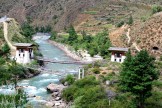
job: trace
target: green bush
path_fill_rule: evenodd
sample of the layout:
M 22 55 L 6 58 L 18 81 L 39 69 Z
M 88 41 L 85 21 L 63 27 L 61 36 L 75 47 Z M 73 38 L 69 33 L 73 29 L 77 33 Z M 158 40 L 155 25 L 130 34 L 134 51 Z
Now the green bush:
M 106 30 L 103 31 L 99 33 L 94 36 L 88 35 L 84 32 L 86 31 L 82 31 L 82 35 L 78 35 L 75 30 L 73 26 L 72 25 L 68 31 L 69 36 L 68 34 L 68 36 L 62 36 L 64 35 L 60 36 L 54 37 L 55 41 L 71 45 L 73 48 L 73 49 L 77 50 L 80 49 L 87 50 L 89 54 L 93 57 L 93 56 L 98 54 L 105 58 L 107 57 L 109 53 L 107 49 L 111 46 L 111 42 L 108 36 L 108 34 Z M 51 40 L 53 40 L 52 38 Z
M 100 69 L 98 68 L 93 68 L 92 72 L 96 74 L 100 74 Z
M 75 86 L 71 86 L 67 88 L 68 89 L 63 90 L 62 97 L 68 102 L 75 100 L 74 99 L 74 94 L 77 90 L 78 88 Z
M 121 22 L 117 23 L 116 27 L 120 27 L 124 25 L 124 21 L 119 21 Z
M 6 64 L 4 63 L 6 62 L 4 58 L 0 57 L 0 65 Z
M 91 76 L 87 76 L 89 77 L 86 77 L 80 80 L 78 80 L 72 84 L 69 88 L 67 88 L 63 91 L 62 96 L 65 100 L 69 102 L 70 101 L 74 101 L 74 106 L 72 107 L 79 108 L 107 108 L 108 106 L 108 102 L 105 91 L 104 90 L 101 86 L 100 87 L 99 81 L 97 81 L 95 77 Z
M 153 5 L 155 6 L 152 6 L 152 14 L 154 14 L 162 11 L 162 7 L 157 5 Z
M 9 53 L 10 49 L 7 43 L 5 43 L 2 48 L 2 52 L 5 54 Z
M 74 75 L 67 75 L 65 79 L 65 81 L 67 81 L 69 85 L 73 84 L 75 81 Z
M 128 25 L 132 25 L 133 23 L 133 18 L 134 17 L 130 16 L 127 23 Z
M 18 90 L 17 94 L 11 95 L 6 95 L 0 94 L 0 108 L 20 108 L 18 107 L 24 108 L 24 106 L 27 102 L 26 94 L 22 91 L 20 90 Z
M 53 40 L 55 40 L 57 36 L 57 32 L 53 31 L 51 34 L 51 35 L 50 39 Z

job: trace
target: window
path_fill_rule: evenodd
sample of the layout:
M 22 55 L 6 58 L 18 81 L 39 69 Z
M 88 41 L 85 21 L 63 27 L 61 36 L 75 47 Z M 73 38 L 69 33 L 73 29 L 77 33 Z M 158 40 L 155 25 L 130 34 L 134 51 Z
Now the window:
M 29 52 L 32 52 L 32 49 L 30 47 Z
M 20 54 L 19 55 L 20 57 Z
M 113 60 L 116 61 L 116 60 L 117 59 Z
M 25 55 L 26 54 L 23 54 L 23 58 Z
M 31 52 L 29 56 L 30 56 L 31 59 Z
M 19 49 L 19 53 L 23 53 L 24 51 L 24 49 Z
M 121 62 L 121 59 L 119 59 L 119 62 Z
M 121 57 L 121 53 L 117 53 L 117 57 Z

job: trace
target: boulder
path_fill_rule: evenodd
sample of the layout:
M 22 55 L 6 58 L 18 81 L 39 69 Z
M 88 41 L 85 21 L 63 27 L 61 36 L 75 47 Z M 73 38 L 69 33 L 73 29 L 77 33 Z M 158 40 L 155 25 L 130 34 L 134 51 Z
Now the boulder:
M 61 97 L 56 97 L 55 99 L 56 101 L 60 101 L 61 99 Z
M 60 85 L 51 83 L 51 85 L 50 83 L 47 87 L 47 91 L 51 92 L 50 93 L 56 92 L 60 92 L 66 87 L 64 85 Z
M 16 86 L 16 90 L 23 90 L 24 87 L 22 86 Z
M 60 90 L 58 89 L 56 84 L 49 84 L 47 87 L 47 91 L 52 92 L 50 93 L 57 92 Z
M 65 81 L 64 86 L 68 86 L 68 82 L 66 82 Z
M 52 95 L 52 97 L 57 97 L 59 94 L 59 92 L 54 92 Z
M 62 104 L 59 102 L 55 102 L 55 106 L 60 106 Z
M 111 84 L 109 80 L 107 80 L 106 83 L 106 85 L 110 86 L 109 85 Z
M 45 105 L 48 107 L 53 107 L 54 105 L 54 103 L 52 102 L 47 102 Z

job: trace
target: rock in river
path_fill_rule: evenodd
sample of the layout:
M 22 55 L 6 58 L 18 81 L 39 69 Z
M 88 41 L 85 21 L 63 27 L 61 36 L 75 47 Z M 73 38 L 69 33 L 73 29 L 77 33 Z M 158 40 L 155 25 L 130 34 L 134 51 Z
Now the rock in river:
M 51 92 L 50 93 L 56 92 L 60 92 L 66 87 L 64 85 L 60 85 L 51 83 L 51 85 L 50 83 L 47 87 L 47 91 Z

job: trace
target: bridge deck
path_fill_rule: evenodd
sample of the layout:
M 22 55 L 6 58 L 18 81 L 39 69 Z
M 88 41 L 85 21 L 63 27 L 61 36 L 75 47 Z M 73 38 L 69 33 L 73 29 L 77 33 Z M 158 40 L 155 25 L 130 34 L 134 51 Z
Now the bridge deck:
M 37 60 L 43 61 L 46 62 L 54 63 L 65 64 L 76 64 L 80 65 L 89 64 L 93 62 L 81 61 L 60 61 L 53 59 L 46 59 L 38 58 Z

